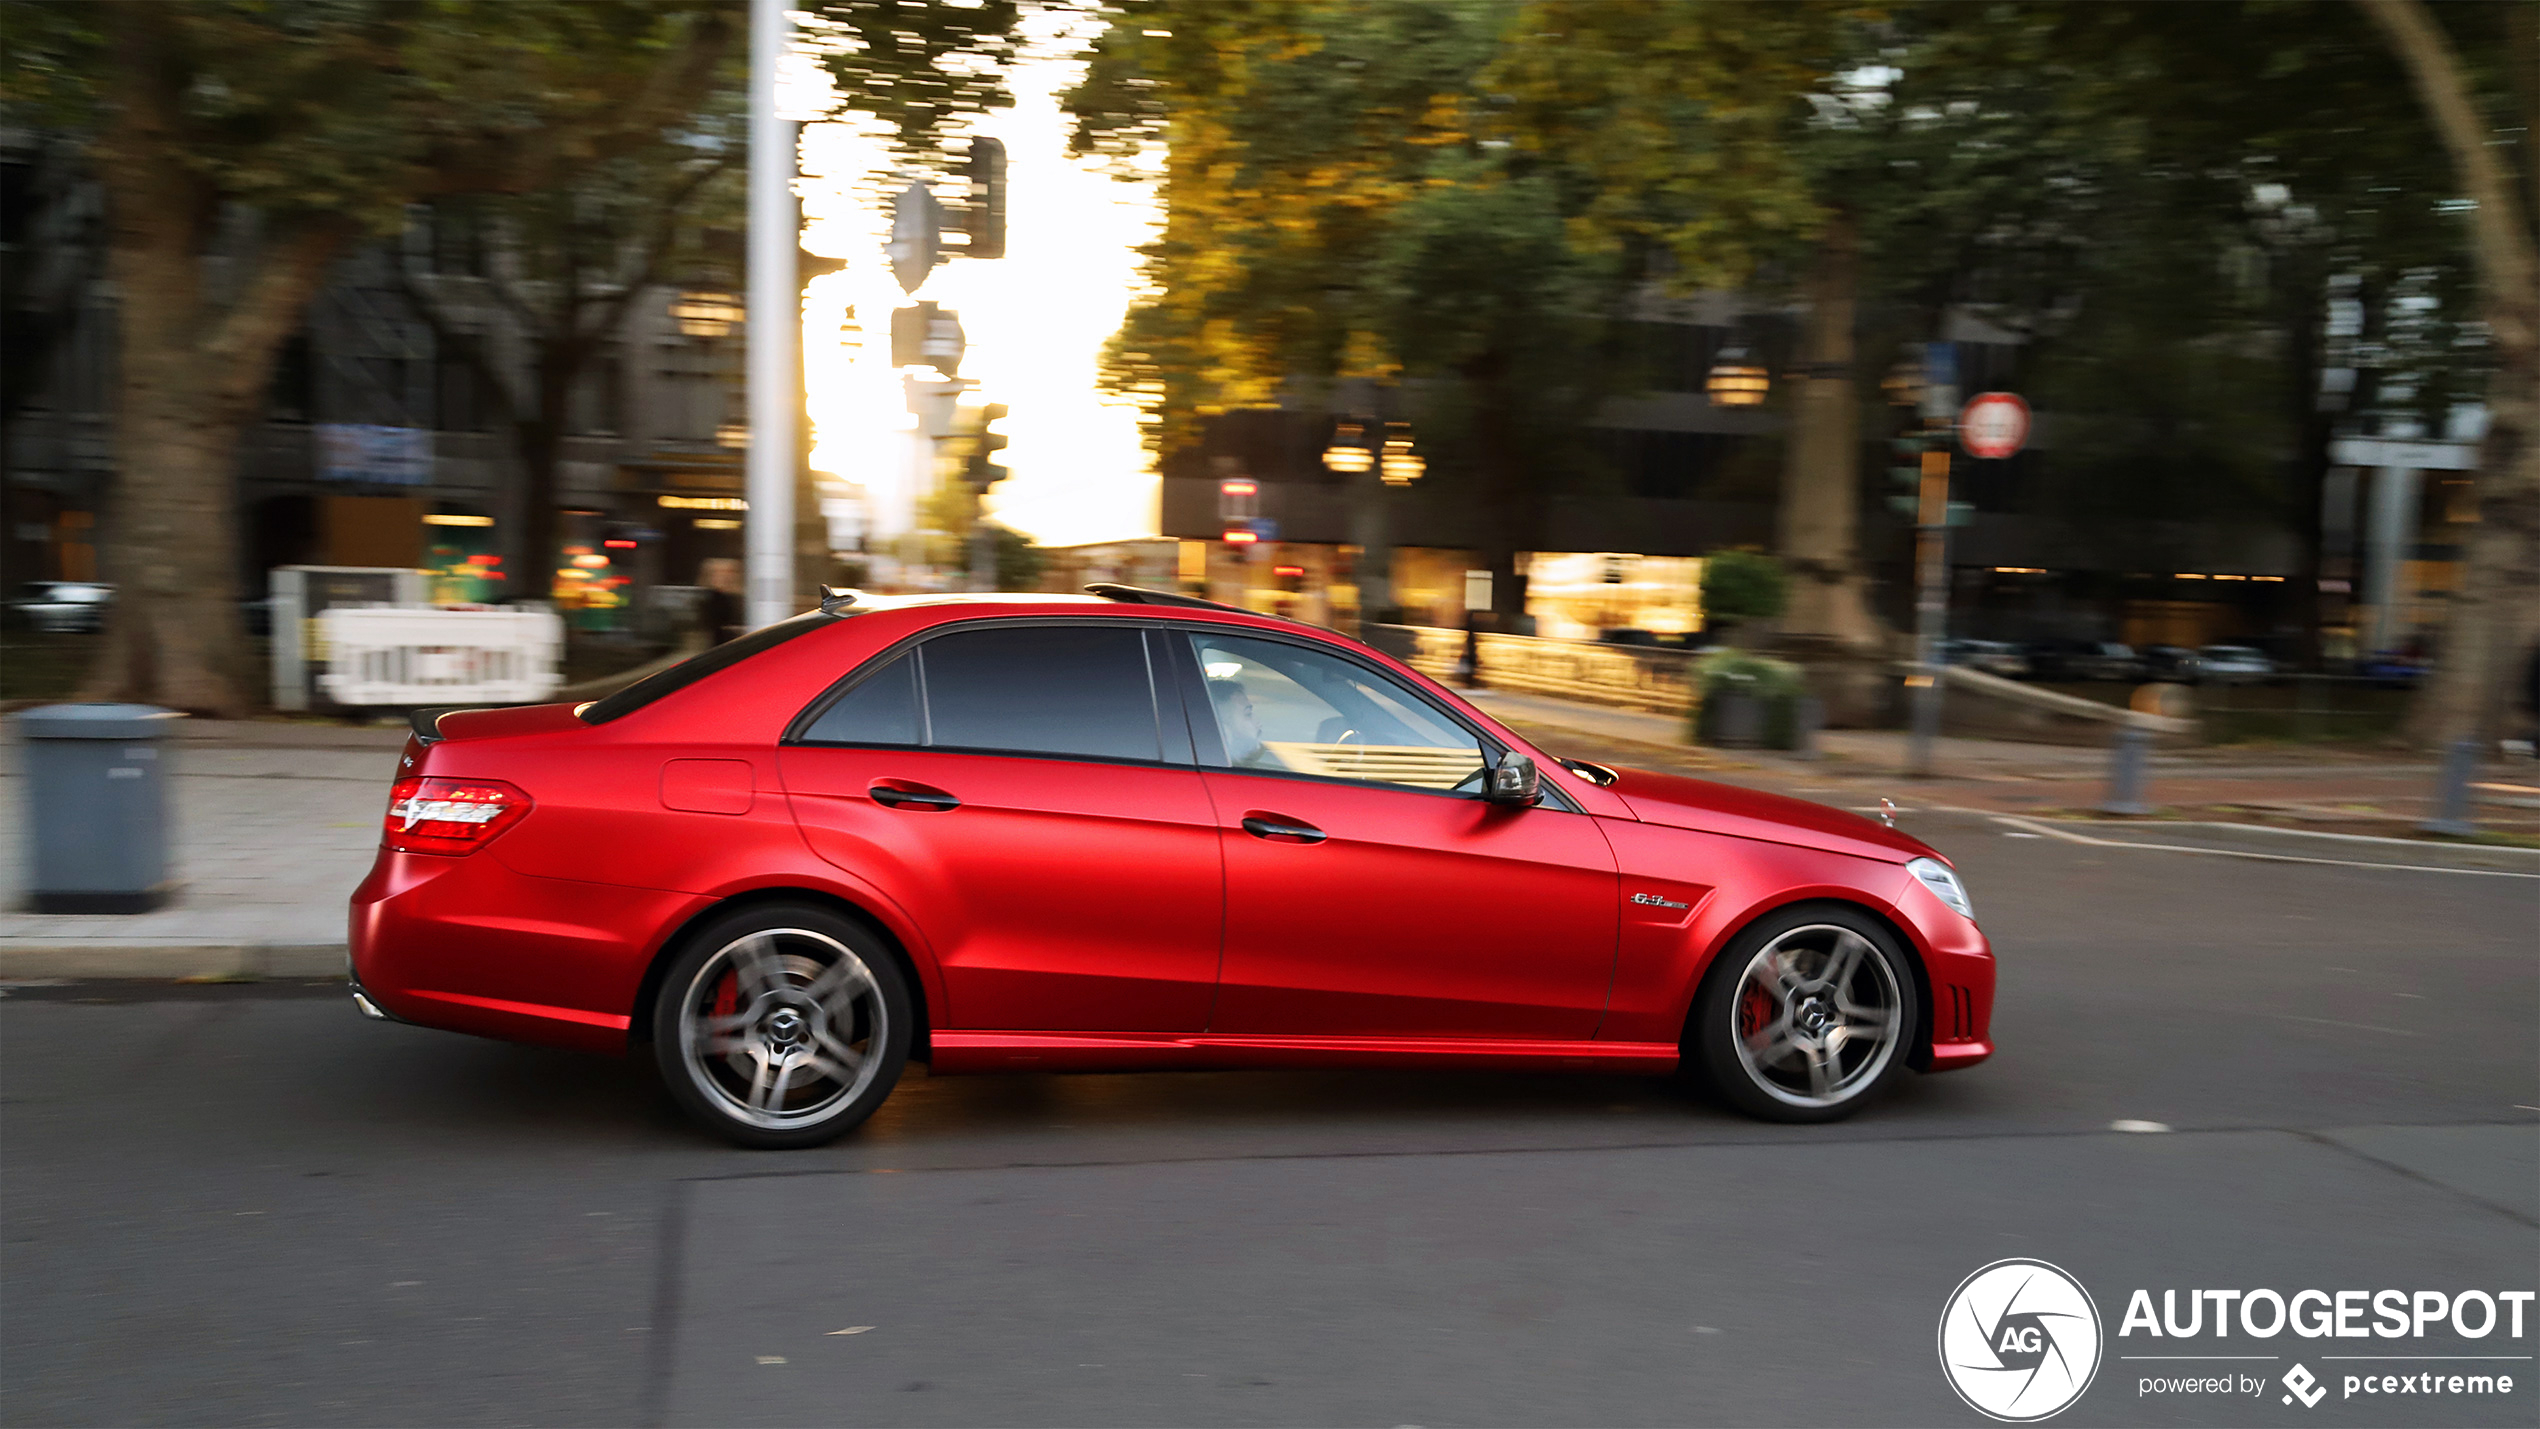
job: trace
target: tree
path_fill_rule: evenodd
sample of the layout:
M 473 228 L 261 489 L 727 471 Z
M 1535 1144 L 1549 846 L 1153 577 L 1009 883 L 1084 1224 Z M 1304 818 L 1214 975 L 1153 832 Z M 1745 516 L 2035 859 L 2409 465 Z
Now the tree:
M 1489 78 L 1512 101 L 1501 122 L 1523 147 L 1576 169 L 1589 186 L 1573 228 L 1589 244 L 1618 250 L 1636 241 L 1667 257 L 1670 287 L 1740 288 L 1759 280 L 1769 263 L 1796 267 L 1802 326 L 1791 374 L 1778 546 L 1796 581 L 1784 634 L 1864 656 L 1882 646 L 1858 546 L 1860 405 L 1855 332 L 1863 266 L 1858 130 L 1879 117 L 1875 87 L 1849 78 L 1878 53 L 1856 7 L 1813 0 L 1767 7 L 1667 0 L 1538 0 L 1512 27 L 1512 44 Z
M 497 426 L 510 437 L 520 467 L 522 520 L 514 526 L 508 564 L 515 575 L 514 597 L 543 598 L 558 546 L 556 514 L 559 466 L 587 377 L 607 358 L 633 304 L 665 280 L 708 274 L 725 290 L 739 287 L 738 262 L 703 237 L 719 223 L 733 229 L 741 223 L 740 173 L 746 136 L 742 94 L 724 88 L 676 133 L 533 193 L 447 200 L 435 206 L 433 221 L 469 235 L 483 254 L 471 275 L 421 275 L 400 264 L 398 275 L 407 303 L 430 327 L 440 352 L 460 354 L 491 401 Z M 524 350 L 518 354 L 487 340 L 483 320 L 469 311 L 491 297 Z
M 1132 161 L 1162 144 L 1165 227 L 1145 256 L 1154 296 L 1134 306 L 1108 355 L 1107 383 L 1145 399 L 1157 448 L 1167 454 L 1192 446 L 1206 417 L 1291 396 L 1321 406 L 1348 382 L 1386 411 L 1360 415 L 1410 418 L 1429 482 L 1467 490 L 1480 513 L 1498 610 L 1523 611 L 1513 554 L 1531 541 L 1550 493 L 1582 477 L 1584 411 L 1603 395 L 1620 264 L 1566 242 L 1566 190 L 1556 173 L 1479 132 L 1480 76 L 1515 8 L 1505 3 L 1151 0 L 1119 7 L 1070 103 L 1080 148 Z M 1370 473 L 1354 489 L 1363 611 L 1383 618 L 1383 485 Z
M 214 0 L 105 6 L 36 0 L 8 7 L 11 108 L 86 131 L 110 208 L 109 268 L 120 306 L 122 371 L 116 429 L 120 471 L 103 553 L 121 591 L 88 692 L 219 714 L 243 713 L 253 687 L 235 598 L 235 454 L 284 343 L 334 260 L 352 243 L 399 228 L 408 204 L 470 193 L 525 194 L 656 141 L 692 116 L 730 57 L 743 10 L 734 0 L 509 0 L 501 6 L 425 6 L 394 0 Z M 889 0 L 837 0 L 814 8 L 845 105 L 880 114 L 911 136 L 997 94 L 995 62 L 1012 55 L 1013 0 L 956 8 Z
M 2533 34 L 2540 21 L 2529 5 L 2508 9 L 2506 53 L 2516 61 L 2521 142 L 2529 172 L 2518 196 L 2515 175 L 2498 160 L 2494 121 L 2480 115 L 2481 97 L 2443 29 L 2419 0 L 2361 0 L 2401 61 L 2471 203 L 2472 247 L 2481 284 L 2481 309 L 2497 364 L 2488 399 L 2490 422 L 2474 492 L 2479 516 L 2435 671 L 2408 717 L 2405 732 L 2424 743 L 2480 738 L 2492 730 L 2514 680 L 2540 637 L 2540 257 L 2535 257 L 2533 217 L 2540 204 L 2540 149 L 2531 127 L 2540 112 L 2531 65 L 2540 48 Z

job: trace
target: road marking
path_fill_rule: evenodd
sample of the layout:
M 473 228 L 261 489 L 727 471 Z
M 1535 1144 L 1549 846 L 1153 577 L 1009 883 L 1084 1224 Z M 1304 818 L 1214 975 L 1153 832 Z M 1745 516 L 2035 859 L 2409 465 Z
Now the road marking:
M 2109 1129 L 2114 1132 L 2151 1134 L 2172 1132 L 2173 1128 L 2168 1124 L 2155 1121 L 2130 1119 L 2118 1119 L 2111 1122 Z
M 2278 1019 L 2356 1030 L 2363 1030 L 2412 1037 L 2424 1035 L 2415 1031 L 2289 1014 L 2267 1012 L 2259 1014 Z
M 2540 880 L 2539 873 L 2361 861 L 2096 838 L 2010 815 L 1990 814 L 1992 820 L 2044 836 L 2087 846 L 2229 857 L 2262 861 L 2398 871 L 2425 872 Z

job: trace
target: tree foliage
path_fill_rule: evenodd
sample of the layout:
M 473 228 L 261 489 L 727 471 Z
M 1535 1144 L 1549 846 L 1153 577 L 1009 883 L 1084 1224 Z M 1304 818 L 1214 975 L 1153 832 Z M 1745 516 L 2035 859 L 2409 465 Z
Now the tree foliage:
M 245 708 L 252 688 L 236 609 L 234 464 L 239 435 L 258 410 L 279 347 L 347 244 L 400 227 L 408 204 L 464 194 L 529 194 L 663 140 L 687 123 L 733 58 L 746 10 L 737 0 L 509 0 L 497 6 L 382 0 L 215 0 L 107 5 L 31 0 L 5 9 L 6 97 L 10 116 L 84 132 L 111 211 L 110 268 L 121 310 L 120 478 L 104 540 L 107 572 L 123 586 L 90 692 L 231 714 Z M 954 8 L 891 0 L 832 0 L 810 8 L 844 107 L 882 116 L 915 148 L 954 114 L 1000 98 L 999 65 L 1013 53 L 1014 0 Z

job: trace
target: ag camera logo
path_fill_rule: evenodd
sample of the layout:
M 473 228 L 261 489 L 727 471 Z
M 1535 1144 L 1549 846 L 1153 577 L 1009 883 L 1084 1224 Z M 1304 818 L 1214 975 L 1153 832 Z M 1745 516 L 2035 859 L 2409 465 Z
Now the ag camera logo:
M 2029 1422 L 2050 1418 L 2077 1401 L 2090 1385 L 2102 1357 L 2101 1324 L 2093 1302 L 2078 1281 L 2060 1268 L 2043 1261 L 2016 1258 L 1992 1262 L 1967 1277 L 1948 1298 L 1939 1324 L 1938 1355 L 1949 1384 L 1970 1407 L 1998 1421 Z

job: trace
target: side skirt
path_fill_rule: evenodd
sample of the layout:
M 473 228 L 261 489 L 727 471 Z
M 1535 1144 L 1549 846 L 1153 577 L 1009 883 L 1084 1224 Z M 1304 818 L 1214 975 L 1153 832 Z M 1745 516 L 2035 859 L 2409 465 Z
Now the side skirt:
M 1619 1075 L 1664 1075 L 1677 1067 L 1680 1049 L 1672 1043 L 1437 1038 L 981 1031 L 938 1029 L 933 1032 L 931 1069 L 936 1075 L 1013 1070 L 1114 1071 L 1280 1067 L 1412 1067 L 1586 1072 Z

